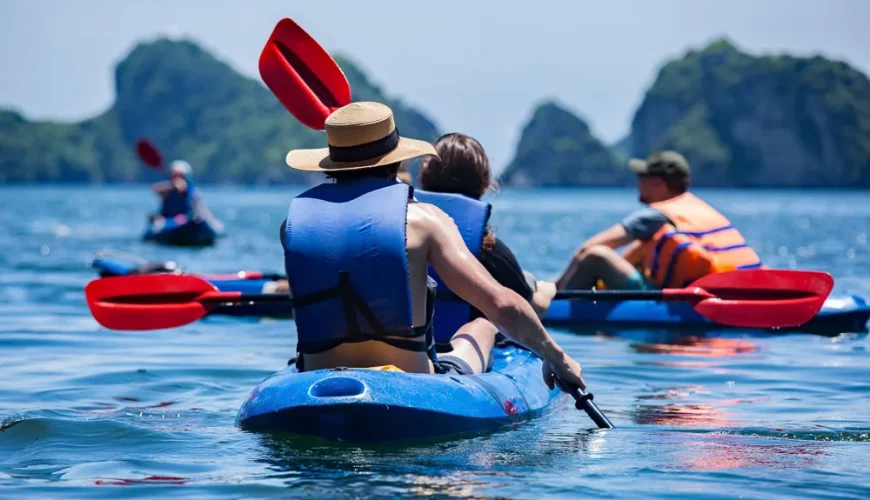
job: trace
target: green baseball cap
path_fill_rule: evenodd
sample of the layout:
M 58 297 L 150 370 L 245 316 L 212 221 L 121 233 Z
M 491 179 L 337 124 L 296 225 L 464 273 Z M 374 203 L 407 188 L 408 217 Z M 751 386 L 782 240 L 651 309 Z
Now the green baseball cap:
M 679 153 L 672 151 L 663 151 L 658 153 L 654 153 L 645 160 L 639 159 L 631 159 L 628 166 L 635 172 L 640 175 L 690 176 L 690 167 L 688 161 Z

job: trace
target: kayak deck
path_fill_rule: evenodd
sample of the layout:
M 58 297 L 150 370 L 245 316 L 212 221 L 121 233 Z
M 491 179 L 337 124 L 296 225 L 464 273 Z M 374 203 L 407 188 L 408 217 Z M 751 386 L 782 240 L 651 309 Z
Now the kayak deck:
M 171 246 L 211 246 L 223 234 L 216 230 L 213 224 L 203 220 L 187 221 L 181 225 L 170 219 L 149 224 L 143 236 L 144 240 Z
M 610 302 L 606 301 L 554 300 L 543 321 L 545 325 L 573 329 L 588 329 L 635 330 L 663 328 L 673 331 L 699 331 L 734 330 L 736 328 L 713 323 L 699 315 L 689 304 L 676 302 L 639 301 Z M 870 305 L 860 296 L 831 296 L 814 319 L 800 327 L 781 331 L 834 335 L 846 332 L 866 332 L 870 313 Z M 283 304 L 255 303 L 219 307 L 212 314 L 239 316 L 282 318 L 292 318 L 292 309 Z M 273 281 L 272 279 L 230 279 L 223 277 L 209 280 L 222 291 L 236 291 L 244 293 L 263 293 Z M 128 274 L 134 269 L 132 265 L 110 259 L 95 259 L 92 264 L 102 276 L 116 276 Z
M 345 442 L 370 443 L 444 438 L 463 434 L 487 432 L 530 419 L 542 413 L 552 400 L 560 395 L 559 390 L 548 390 L 541 377 L 541 360 L 532 354 L 514 347 L 495 348 L 493 370 L 489 373 L 468 376 L 419 374 L 361 369 L 332 369 L 300 373 L 292 366 L 270 377 L 254 389 L 238 413 L 237 423 L 242 429 L 259 432 L 279 432 Z

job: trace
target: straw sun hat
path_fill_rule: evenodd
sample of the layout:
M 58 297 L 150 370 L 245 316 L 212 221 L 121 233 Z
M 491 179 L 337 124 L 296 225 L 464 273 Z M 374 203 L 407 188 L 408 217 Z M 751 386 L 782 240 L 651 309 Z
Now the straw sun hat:
M 338 109 L 326 118 L 325 127 L 329 148 L 293 150 L 287 154 L 286 161 L 291 168 L 306 171 L 338 171 L 368 168 L 386 165 L 422 156 L 437 156 L 434 147 L 428 142 L 400 137 L 396 128 L 391 109 L 385 105 L 373 102 L 355 102 Z

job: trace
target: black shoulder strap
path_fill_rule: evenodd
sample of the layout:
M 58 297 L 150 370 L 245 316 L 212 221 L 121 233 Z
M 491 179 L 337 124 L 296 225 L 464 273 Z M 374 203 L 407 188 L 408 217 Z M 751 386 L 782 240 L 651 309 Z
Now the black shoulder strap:
M 339 285 L 298 297 L 294 297 L 294 306 L 303 307 L 336 298 L 341 298 L 348 331 L 349 338 L 339 341 L 301 345 L 297 346 L 300 353 L 315 354 L 326 351 L 344 343 L 352 343 L 368 341 L 380 341 L 401 349 L 417 352 L 428 352 L 431 348 L 433 341 L 432 328 L 432 318 L 434 314 L 434 299 L 427 295 L 427 320 L 423 327 L 413 327 L 406 331 L 388 331 L 383 325 L 362 297 L 354 291 L 351 284 L 349 271 L 339 271 Z M 373 330 L 371 334 L 363 333 L 358 320 L 357 312 Z M 408 338 L 390 338 L 394 337 L 417 337 L 422 335 L 426 338 L 421 341 Z M 430 288 L 427 293 L 431 295 L 435 292 Z

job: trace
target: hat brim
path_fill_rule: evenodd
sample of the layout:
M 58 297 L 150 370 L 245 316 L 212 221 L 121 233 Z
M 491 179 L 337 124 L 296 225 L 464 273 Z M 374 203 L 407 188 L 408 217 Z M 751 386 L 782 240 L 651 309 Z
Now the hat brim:
M 635 158 L 629 159 L 629 168 L 635 172 L 639 174 L 643 174 L 648 172 L 648 162 L 645 160 Z
M 356 162 L 337 162 L 330 159 L 329 148 L 291 150 L 286 157 L 286 163 L 293 169 L 304 171 L 314 171 L 327 172 L 370 168 L 387 165 L 398 162 L 423 156 L 438 156 L 432 144 L 425 141 L 401 137 L 399 141 L 397 147 L 387 154 Z

